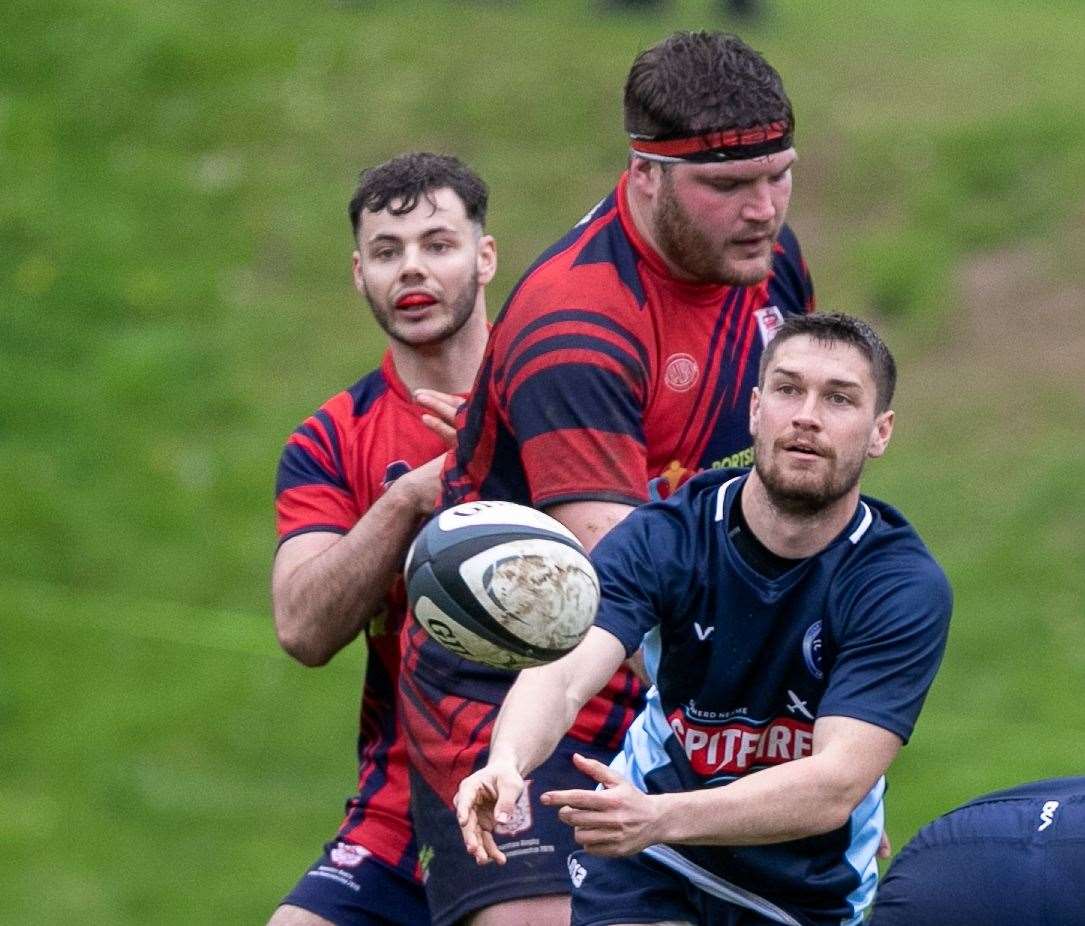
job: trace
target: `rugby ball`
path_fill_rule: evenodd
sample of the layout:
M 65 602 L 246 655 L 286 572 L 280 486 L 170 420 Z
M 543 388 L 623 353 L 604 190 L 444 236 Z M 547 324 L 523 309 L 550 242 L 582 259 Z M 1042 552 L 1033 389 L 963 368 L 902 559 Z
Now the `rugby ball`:
M 515 670 L 551 662 L 573 649 L 591 627 L 599 602 L 598 576 L 574 534 L 554 519 L 534 509 L 505 501 L 479 501 L 448 508 L 430 521 L 418 535 L 409 551 L 404 572 L 408 598 L 416 619 L 438 643 L 459 656 L 497 668 Z

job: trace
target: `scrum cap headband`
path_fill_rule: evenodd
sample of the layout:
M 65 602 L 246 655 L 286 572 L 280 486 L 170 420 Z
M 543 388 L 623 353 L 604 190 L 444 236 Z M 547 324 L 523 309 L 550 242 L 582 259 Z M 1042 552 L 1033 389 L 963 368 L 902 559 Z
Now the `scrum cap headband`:
M 792 146 L 792 135 L 786 122 L 780 121 L 761 126 L 735 130 L 714 130 L 691 135 L 646 136 L 631 134 L 631 154 L 652 161 L 671 162 L 709 163 L 753 159 L 784 151 Z

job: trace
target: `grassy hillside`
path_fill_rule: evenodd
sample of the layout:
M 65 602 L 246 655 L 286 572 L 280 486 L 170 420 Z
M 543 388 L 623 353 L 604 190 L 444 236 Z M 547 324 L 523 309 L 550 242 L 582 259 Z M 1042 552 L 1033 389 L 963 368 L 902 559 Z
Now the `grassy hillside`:
M 659 15 L 604 14 L 589 0 L 487 3 L 165 4 L 15 0 L 0 13 L 0 476 L 7 485 L 0 556 L 0 751 L 9 758 L 0 787 L 0 920 L 24 923 L 260 922 L 333 828 L 350 783 L 360 652 L 353 648 L 320 673 L 298 669 L 276 651 L 266 605 L 274 467 L 282 439 L 317 403 L 376 362 L 381 346 L 349 285 L 347 203 L 356 170 L 412 146 L 459 152 L 489 180 L 501 261 L 494 306 L 534 255 L 610 188 L 625 155 L 617 100 L 632 54 L 672 29 L 725 25 L 711 2 L 670 2 Z M 823 305 L 882 318 L 902 356 L 901 418 L 890 456 L 872 469 L 870 486 L 912 516 L 949 570 L 958 598 L 951 647 L 925 716 L 892 777 L 890 825 L 897 844 L 933 813 L 981 790 L 1039 776 L 1080 771 L 1085 583 L 1081 433 L 1084 293 L 1074 274 L 1085 253 L 1079 177 L 1085 172 L 1084 9 L 1068 0 L 1026 9 L 1007 0 L 801 4 L 769 0 L 766 19 L 741 31 L 785 76 L 800 119 L 794 215 Z

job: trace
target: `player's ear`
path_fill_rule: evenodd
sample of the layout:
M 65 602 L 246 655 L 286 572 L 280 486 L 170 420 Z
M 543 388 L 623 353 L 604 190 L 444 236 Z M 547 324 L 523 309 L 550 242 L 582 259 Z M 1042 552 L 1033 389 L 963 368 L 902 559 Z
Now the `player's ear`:
M 749 415 L 749 431 L 752 436 L 756 437 L 757 431 L 759 424 L 760 400 L 760 391 L 759 387 L 754 387 L 751 393 Z
M 359 293 L 364 293 L 364 277 L 362 269 L 360 252 L 356 249 L 352 255 L 352 274 L 355 286 Z
M 630 162 L 629 173 L 629 184 L 635 194 L 652 200 L 656 198 L 662 178 L 662 165 L 641 157 L 633 157 Z
M 497 264 L 496 242 L 491 235 L 483 235 L 479 238 L 476 258 L 478 283 L 483 286 L 491 282 L 496 272 Z
M 894 421 L 894 413 L 890 408 L 876 417 L 867 454 L 868 458 L 877 458 L 882 456 L 885 452 L 892 433 Z

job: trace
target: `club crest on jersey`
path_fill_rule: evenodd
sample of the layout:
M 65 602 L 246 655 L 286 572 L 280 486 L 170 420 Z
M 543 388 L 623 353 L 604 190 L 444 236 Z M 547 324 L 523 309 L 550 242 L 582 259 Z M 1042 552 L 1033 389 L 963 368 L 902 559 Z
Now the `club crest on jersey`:
M 783 314 L 777 306 L 773 305 L 756 310 L 754 314 L 757 320 L 762 345 L 766 346 L 773 338 L 780 327 L 784 322 Z
M 366 849 L 360 846 L 344 842 L 338 842 L 336 846 L 330 850 L 329 856 L 332 862 L 339 867 L 354 868 L 361 864 L 371 853 Z
M 502 836 L 513 836 L 531 828 L 533 821 L 530 799 L 530 791 L 531 781 L 527 780 L 524 788 L 517 800 L 515 807 L 508 821 L 495 824 L 494 833 Z
M 822 622 L 819 620 L 812 624 L 805 633 L 802 642 L 802 649 L 804 661 L 808 670 L 815 679 L 819 680 L 823 679 L 824 675 L 822 660 L 822 640 L 821 636 Z
M 699 376 L 699 368 L 695 359 L 687 353 L 675 353 L 666 359 L 664 373 L 664 379 L 667 386 L 672 390 L 678 392 L 685 392 L 692 388 Z
M 397 460 L 387 465 L 382 482 L 382 489 L 387 490 L 393 482 L 410 471 L 411 469 L 410 465 L 404 460 Z

